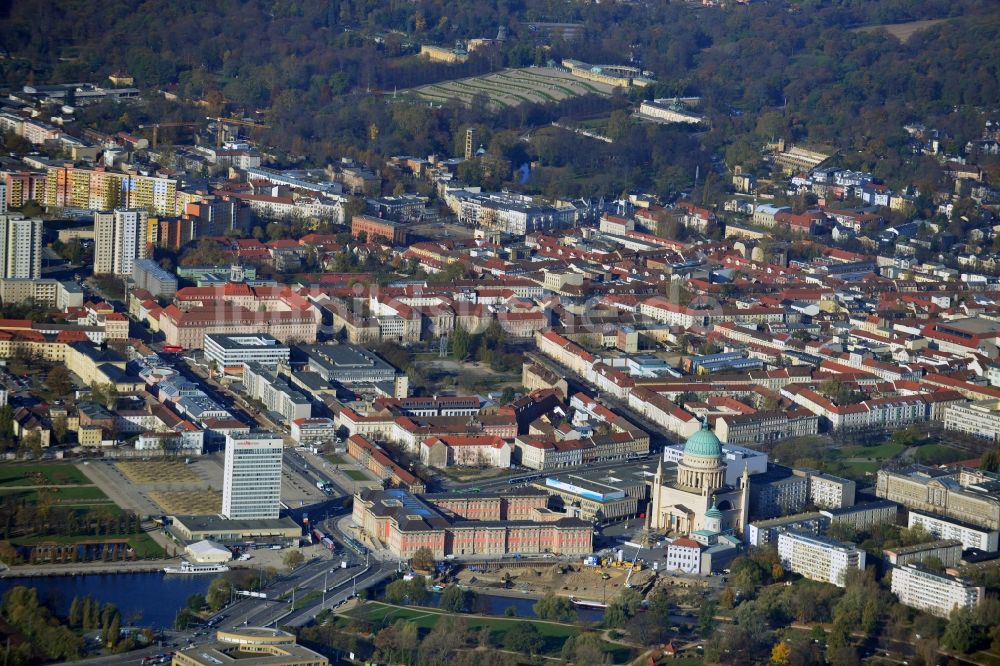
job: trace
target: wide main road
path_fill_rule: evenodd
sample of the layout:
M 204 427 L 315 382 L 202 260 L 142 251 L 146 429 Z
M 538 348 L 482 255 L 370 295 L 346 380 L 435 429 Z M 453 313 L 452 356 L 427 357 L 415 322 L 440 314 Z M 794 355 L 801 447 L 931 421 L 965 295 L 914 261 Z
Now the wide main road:
M 268 599 L 245 598 L 223 611 L 224 620 L 219 623 L 219 627 L 303 625 L 313 620 L 316 614 L 325 608 L 330 608 L 353 595 L 358 590 L 367 588 L 392 575 L 396 570 L 395 564 L 373 560 L 366 564 L 362 561 L 350 561 L 348 568 L 341 568 L 342 558 L 319 558 L 303 565 L 283 578 L 281 583 L 267 589 Z M 297 609 L 292 606 L 293 590 L 296 601 Z M 309 599 L 304 605 L 301 599 Z

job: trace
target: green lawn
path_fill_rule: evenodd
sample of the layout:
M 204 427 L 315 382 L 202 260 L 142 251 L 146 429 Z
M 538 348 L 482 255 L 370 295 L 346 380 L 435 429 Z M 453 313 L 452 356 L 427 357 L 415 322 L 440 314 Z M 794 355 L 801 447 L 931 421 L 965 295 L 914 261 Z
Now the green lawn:
M 855 458 L 863 458 L 872 460 L 877 459 L 887 460 L 902 452 L 906 447 L 902 445 L 887 442 L 880 445 L 868 447 L 862 446 L 853 446 L 835 450 L 835 457 L 841 460 Z
M 871 462 L 859 462 L 843 463 L 845 470 L 845 474 L 849 477 L 856 479 L 864 477 L 869 473 L 875 473 L 881 468 L 882 463 L 875 461 Z
M 295 603 L 291 605 L 291 609 L 294 610 L 305 606 L 322 597 L 322 592 L 319 590 L 314 590 L 301 595 L 297 593 L 295 599 Z
M 92 483 L 82 472 L 73 465 L 62 463 L 58 464 L 6 464 L 0 465 L 0 487 L 20 486 L 57 485 L 86 485 Z
M 528 619 L 514 618 L 499 618 L 458 615 L 467 619 L 469 630 L 475 631 L 485 627 L 490 629 L 492 643 L 501 644 L 506 633 L 528 623 L 533 624 L 545 641 L 543 653 L 556 654 L 561 650 L 565 640 L 580 633 L 580 628 L 575 625 Z M 381 602 L 371 601 L 344 614 L 348 617 L 372 623 L 376 631 L 382 626 L 387 626 L 399 620 L 414 622 L 421 630 L 431 630 L 441 618 L 451 615 L 434 608 L 403 606 L 398 606 Z M 614 663 L 623 663 L 633 656 L 625 646 L 605 644 L 605 650 L 613 655 Z
M 467 481 L 493 479 L 507 476 L 512 474 L 512 470 L 508 468 L 487 468 L 483 469 L 475 468 L 467 468 L 450 467 L 439 470 L 440 472 L 449 478 L 458 481 Z
M 972 457 L 969 453 L 961 451 L 946 445 L 940 444 L 927 444 L 917 448 L 914 454 L 914 458 L 919 462 L 932 465 L 941 464 L 945 464 Z
M 345 470 L 342 470 L 344 474 L 354 481 L 367 481 L 371 479 L 366 473 L 359 470 L 354 470 L 349 469 Z
M 337 465 L 350 464 L 354 461 L 349 459 L 347 455 L 341 454 L 329 454 L 324 456 L 324 457 L 329 463 Z
M 40 493 L 44 493 L 53 504 L 65 506 L 88 506 L 107 505 L 117 508 L 110 499 L 97 486 L 81 486 L 66 488 L 54 488 L 46 489 L 42 487 L 31 489 L 16 489 L 0 487 L 0 498 L 12 497 L 16 500 L 22 500 L 33 504 L 38 502 L 40 498 Z
M 1000 666 L 1000 655 L 987 651 L 981 651 L 970 656 L 975 660 L 975 663 L 984 664 L 991 666 Z
M 136 551 L 138 558 L 158 558 L 163 556 L 163 548 L 147 533 L 136 534 L 129 537 L 129 543 Z
M 163 556 L 163 548 L 147 533 L 133 534 L 117 534 L 113 533 L 109 535 L 79 535 L 75 536 L 41 535 L 12 539 L 13 543 L 26 546 L 44 543 L 66 544 L 79 543 L 87 541 L 93 541 L 112 540 L 126 538 L 131 546 L 135 549 L 139 558 L 158 558 Z

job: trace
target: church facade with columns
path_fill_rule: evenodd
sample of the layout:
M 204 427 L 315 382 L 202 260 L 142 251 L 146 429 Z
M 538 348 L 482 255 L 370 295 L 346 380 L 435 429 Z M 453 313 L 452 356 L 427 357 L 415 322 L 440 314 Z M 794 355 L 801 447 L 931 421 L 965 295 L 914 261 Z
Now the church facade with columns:
M 666 479 L 661 458 L 653 483 L 649 514 L 649 528 L 665 532 L 669 535 L 703 537 L 725 533 L 741 534 L 747 522 L 749 499 L 749 474 L 745 467 L 737 488 L 725 484 L 725 464 L 720 440 L 709 428 L 707 422 L 685 442 L 682 459 L 677 463 L 676 474 Z

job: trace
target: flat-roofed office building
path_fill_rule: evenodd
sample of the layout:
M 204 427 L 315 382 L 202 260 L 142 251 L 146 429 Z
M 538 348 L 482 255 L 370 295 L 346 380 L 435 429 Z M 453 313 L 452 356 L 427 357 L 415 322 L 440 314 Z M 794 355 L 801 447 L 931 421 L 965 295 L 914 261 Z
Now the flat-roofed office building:
M 214 360 L 220 369 L 237 367 L 245 364 L 256 363 L 272 369 L 279 364 L 287 364 L 290 354 L 290 348 L 271 335 L 262 333 L 232 334 L 213 333 L 205 335 L 204 350 L 206 358 L 210 361 Z
M 235 436 L 227 435 L 225 458 L 222 513 L 227 519 L 278 519 L 280 508 L 281 474 L 283 449 L 283 439 L 276 434 L 264 431 Z

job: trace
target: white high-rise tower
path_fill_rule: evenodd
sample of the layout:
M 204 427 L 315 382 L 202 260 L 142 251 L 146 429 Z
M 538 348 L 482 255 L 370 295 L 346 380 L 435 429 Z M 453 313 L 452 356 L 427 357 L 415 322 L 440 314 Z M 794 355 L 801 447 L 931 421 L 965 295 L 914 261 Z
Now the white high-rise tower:
M 226 518 L 254 520 L 263 519 L 275 519 L 279 517 L 283 444 L 283 439 L 273 432 L 257 432 L 235 437 L 227 435 L 225 458 L 222 513 Z
M 37 219 L 26 219 L 19 215 L 0 215 L 0 278 L 40 279 L 41 273 L 42 220 Z
M 111 212 L 103 212 L 95 214 L 95 245 L 94 274 L 114 274 L 124 276 L 132 276 L 135 260 L 146 258 L 147 248 L 148 212 L 142 209 L 116 209 Z

